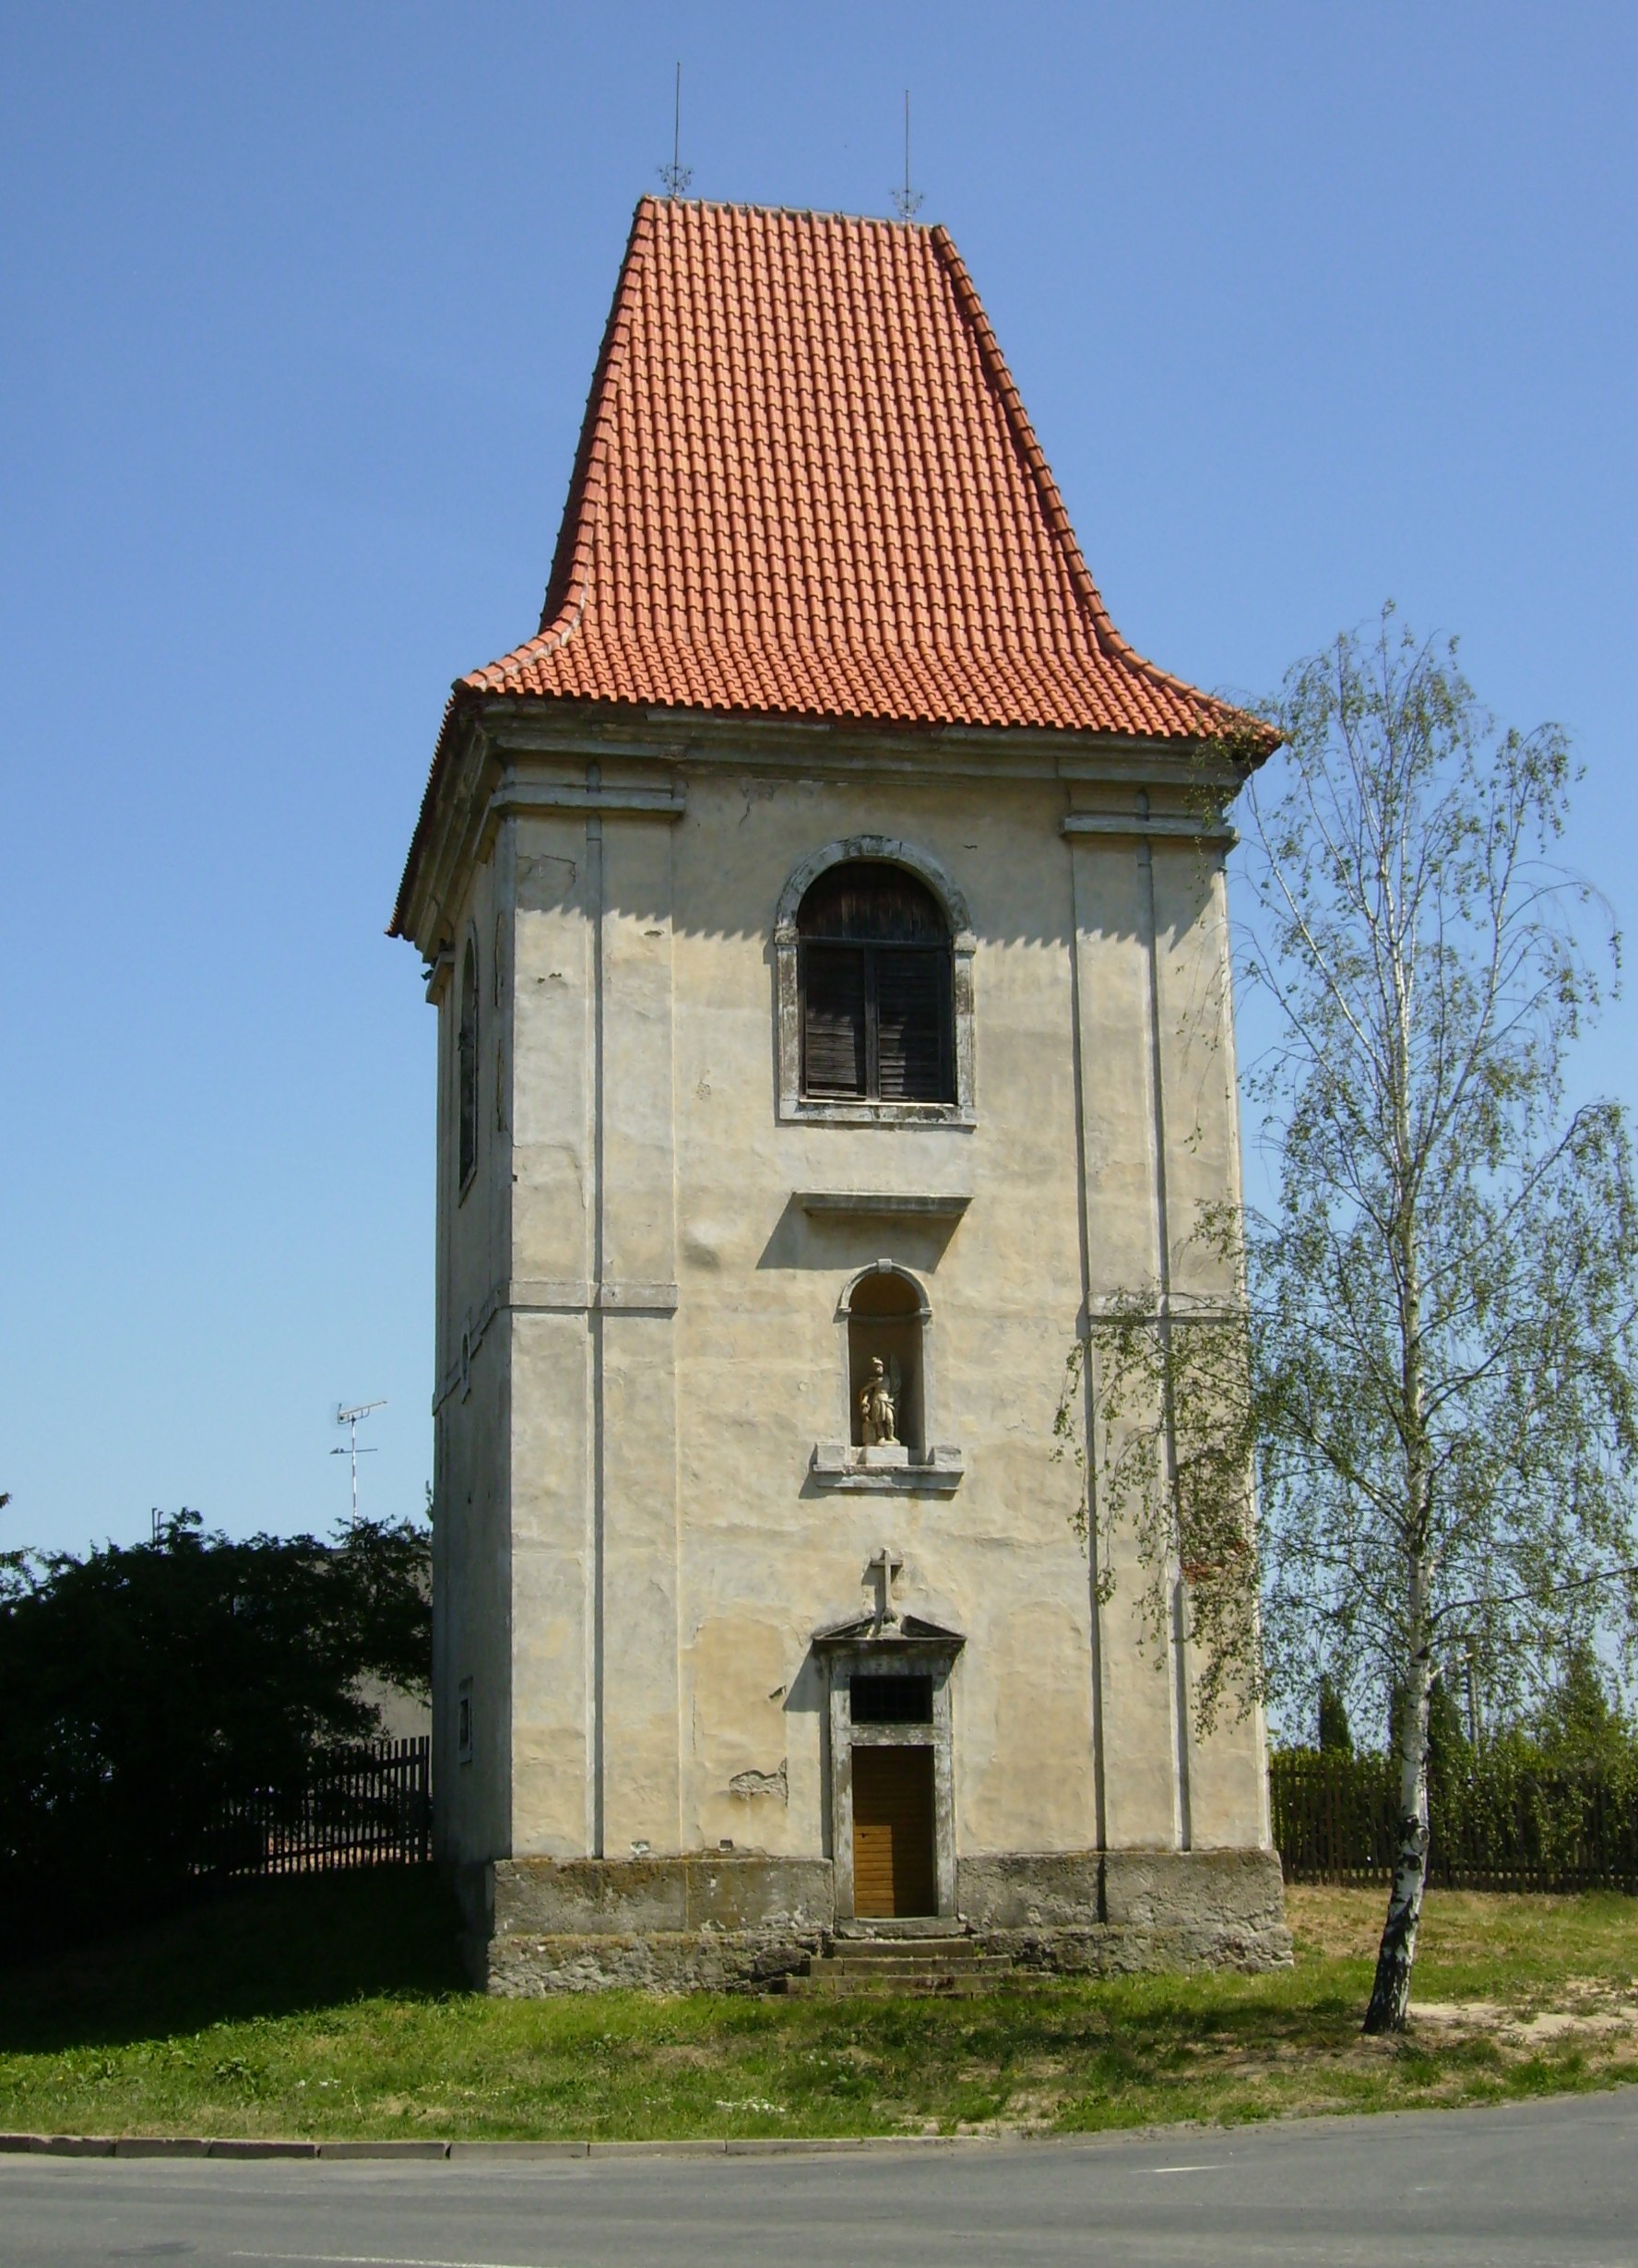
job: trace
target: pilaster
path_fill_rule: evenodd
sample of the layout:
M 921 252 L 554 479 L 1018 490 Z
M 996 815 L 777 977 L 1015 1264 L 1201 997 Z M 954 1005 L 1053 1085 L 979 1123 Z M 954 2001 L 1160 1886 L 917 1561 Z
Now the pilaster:
M 1233 1259 L 1198 1233 L 1206 1208 L 1241 1202 L 1242 1187 L 1225 863 L 1228 843 L 1220 837 L 1150 842 L 1156 926 L 1156 1024 L 1166 1042 L 1166 1173 L 1171 1229 L 1170 1291 L 1179 1306 L 1228 1307 L 1241 1296 Z M 1270 1842 L 1264 1731 L 1260 1710 L 1237 1717 L 1231 1698 L 1204 1739 L 1194 1724 L 1195 1666 L 1184 1662 L 1179 1706 L 1188 1742 L 1191 1834 L 1197 1847 L 1266 1847 Z
M 1166 1205 L 1160 1134 L 1164 1117 L 1156 1036 L 1155 917 L 1147 842 L 1134 818 L 1111 826 L 1115 814 L 1099 812 L 1094 826 L 1064 825 L 1073 874 L 1076 1089 L 1082 1185 L 1083 1318 L 1096 1319 L 1114 1294 L 1160 1281 L 1167 1264 Z M 1088 1492 L 1095 1732 L 1101 1837 L 1105 1847 L 1178 1847 L 1185 1838 L 1184 1799 L 1170 1645 L 1157 1661 L 1154 1636 L 1144 1628 L 1138 1597 L 1148 1578 L 1119 1506 L 1110 1520 L 1098 1501 L 1102 1447 L 1095 1413 L 1099 1377 L 1095 1333 L 1081 1412 Z M 1113 1576 L 1112 1596 L 1103 1604 L 1096 1595 L 1104 1573 Z
M 598 925 L 599 1028 L 599 1305 L 593 1319 L 599 1468 L 599 1852 L 617 1858 L 680 1848 L 679 1543 L 677 1527 L 675 1124 L 673 1105 L 672 814 L 627 811 L 600 817 L 602 901 Z

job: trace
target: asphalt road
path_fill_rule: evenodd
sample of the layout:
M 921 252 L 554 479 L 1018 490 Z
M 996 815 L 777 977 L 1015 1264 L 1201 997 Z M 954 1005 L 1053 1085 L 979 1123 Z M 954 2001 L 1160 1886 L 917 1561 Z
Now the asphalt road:
M 0 2159 L 0 2262 L 10 2268 L 71 2268 L 113 2262 L 284 2264 L 284 2268 L 849 2268 L 869 2258 L 904 2268 L 962 2263 L 1213 2264 L 1267 2263 L 1542 2263 L 1561 2268 L 1638 2268 L 1638 2088 L 1491 2110 L 1311 2121 L 1240 2131 L 814 2157 L 635 2158 L 440 2164 Z

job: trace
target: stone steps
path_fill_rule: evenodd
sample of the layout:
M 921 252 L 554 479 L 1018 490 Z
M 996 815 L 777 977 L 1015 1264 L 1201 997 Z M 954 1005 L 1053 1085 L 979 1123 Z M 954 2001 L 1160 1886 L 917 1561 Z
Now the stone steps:
M 980 1941 L 969 1937 L 850 1936 L 831 1938 L 825 1953 L 809 1957 L 802 1971 L 781 1979 L 776 1989 L 797 1997 L 910 1996 L 970 1997 L 1008 1980 L 1014 1973 L 1011 1956 L 988 1953 Z
M 946 1998 L 978 1997 L 993 1989 L 996 1980 L 944 1973 L 901 1978 L 884 1977 L 837 1977 L 825 1975 L 822 1964 L 815 1964 L 813 1972 L 785 1977 L 777 1988 L 787 1997 L 839 1998 L 936 1997 Z
M 944 1968 L 964 1974 L 970 1968 L 990 1972 L 1012 1967 L 1012 1960 L 1003 1953 L 955 1953 L 951 1955 L 941 1955 L 937 1953 L 849 1953 L 822 1954 L 825 1967 L 840 1976 L 924 1976 L 929 1968 Z

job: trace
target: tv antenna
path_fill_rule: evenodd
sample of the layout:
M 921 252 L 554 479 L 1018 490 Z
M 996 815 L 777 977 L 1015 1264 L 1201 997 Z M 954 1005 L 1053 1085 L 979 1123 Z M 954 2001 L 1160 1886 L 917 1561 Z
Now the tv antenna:
M 673 152 L 671 163 L 657 170 L 668 196 L 672 199 L 680 198 L 692 182 L 692 170 L 682 165 L 680 159 L 680 130 L 682 66 L 680 60 L 676 63 L 674 94 Z
M 359 1518 L 358 1458 L 360 1455 L 376 1453 L 371 1446 L 360 1448 L 357 1438 L 358 1423 L 374 1411 L 388 1405 L 386 1398 L 350 1407 L 338 1405 L 335 1423 L 349 1430 L 349 1443 L 344 1447 L 338 1444 L 329 1454 L 350 1457 L 351 1490 L 351 1524 L 356 1527 Z
M 913 189 L 911 182 L 910 149 L 911 128 L 910 116 L 910 93 L 907 88 L 904 97 L 904 178 L 902 187 L 896 187 L 892 195 L 896 218 L 902 222 L 911 221 L 923 202 L 922 195 Z

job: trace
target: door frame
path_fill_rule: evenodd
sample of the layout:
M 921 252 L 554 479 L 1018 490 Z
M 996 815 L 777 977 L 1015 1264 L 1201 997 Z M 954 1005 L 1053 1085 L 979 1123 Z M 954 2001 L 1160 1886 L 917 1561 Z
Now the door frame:
M 935 1916 L 951 1918 L 956 1915 L 956 1860 L 950 1675 L 963 1640 L 952 1633 L 934 1639 L 893 1636 L 885 1633 L 851 1644 L 832 1644 L 825 1648 L 829 1687 L 828 1712 L 832 1843 L 836 1874 L 836 1910 L 838 1920 L 857 1920 L 854 1885 L 852 1754 L 855 1746 L 913 1746 L 932 1750 Z M 932 1723 L 894 1723 L 853 1726 L 850 1682 L 854 1674 L 932 1680 Z

